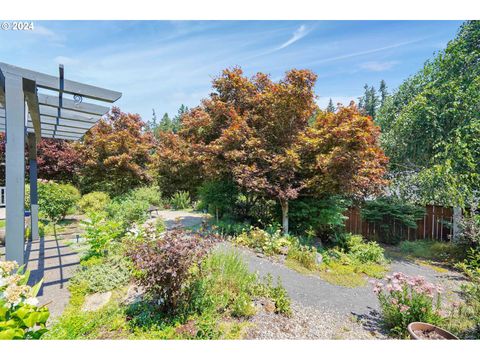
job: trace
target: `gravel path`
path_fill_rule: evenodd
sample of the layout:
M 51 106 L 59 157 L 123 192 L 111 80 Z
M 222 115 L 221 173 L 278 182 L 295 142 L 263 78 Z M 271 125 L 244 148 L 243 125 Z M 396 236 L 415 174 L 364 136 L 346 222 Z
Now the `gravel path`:
M 252 320 L 254 326 L 248 333 L 247 338 L 268 339 L 330 339 L 339 338 L 352 339 L 385 338 L 380 329 L 378 313 L 379 303 L 371 288 L 370 284 L 361 287 L 351 288 L 333 285 L 316 276 L 301 274 L 279 263 L 258 255 L 249 249 L 236 247 L 230 243 L 224 243 L 219 246 L 224 250 L 238 252 L 248 265 L 250 270 L 257 273 L 262 277 L 271 274 L 274 279 L 280 278 L 292 301 L 293 316 L 288 318 L 260 311 Z M 429 281 L 441 285 L 447 289 L 447 294 L 454 296 L 463 277 L 458 273 L 450 271 L 439 272 L 434 269 L 403 259 L 393 258 L 390 267 L 390 273 L 401 272 L 411 276 L 423 276 Z M 168 211 L 169 220 L 181 216 L 181 224 L 185 222 L 190 226 L 201 223 L 203 214 Z
M 209 217 L 204 213 L 182 210 L 159 210 L 158 212 L 152 213 L 153 217 L 159 217 L 163 219 L 168 230 L 169 229 L 180 226 L 183 227 L 189 227 L 199 225 Z

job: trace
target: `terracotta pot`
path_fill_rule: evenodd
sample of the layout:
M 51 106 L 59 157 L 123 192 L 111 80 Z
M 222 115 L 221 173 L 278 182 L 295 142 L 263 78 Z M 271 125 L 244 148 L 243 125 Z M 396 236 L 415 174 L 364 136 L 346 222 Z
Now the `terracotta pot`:
M 433 332 L 437 335 L 443 339 L 448 340 L 458 340 L 458 337 L 447 331 L 434 325 L 426 323 L 420 322 L 413 322 L 408 325 L 408 331 L 412 340 L 430 340 L 419 336 L 414 331 L 426 331 Z

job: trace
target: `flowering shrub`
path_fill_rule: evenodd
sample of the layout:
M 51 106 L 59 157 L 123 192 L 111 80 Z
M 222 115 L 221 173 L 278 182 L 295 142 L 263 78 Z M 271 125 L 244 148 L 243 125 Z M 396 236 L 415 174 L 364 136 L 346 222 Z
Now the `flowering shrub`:
M 93 212 L 88 215 L 88 219 L 81 222 L 85 229 L 85 237 L 90 246 L 90 255 L 95 256 L 103 256 L 110 242 L 119 238 L 122 233 L 120 223 L 112 220 L 106 220 L 106 213 L 102 212 Z
M 166 232 L 159 240 L 138 242 L 128 252 L 138 273 L 137 280 L 138 284 L 144 288 L 147 294 L 151 296 L 164 311 L 175 312 L 188 296 L 188 286 L 192 276 L 192 267 L 199 266 L 216 239 L 213 235 L 209 237 L 178 229 Z
M 390 330 L 393 335 L 401 337 L 407 337 L 407 327 L 410 322 L 424 322 L 432 324 L 437 324 L 441 321 L 441 317 L 439 313 L 442 289 L 440 287 L 428 282 L 422 276 L 410 277 L 402 273 L 397 272 L 391 276 L 387 276 L 385 284 L 378 281 L 373 282 L 374 286 L 373 290 L 378 297 L 385 325 Z
M 165 224 L 161 218 L 152 219 L 147 221 L 141 225 L 135 224 L 127 231 L 127 240 L 140 241 L 155 241 L 160 239 L 160 235 L 166 230 Z
M 41 282 L 32 287 L 26 285 L 29 277 L 29 272 L 23 273 L 22 268 L 18 269 L 16 262 L 5 261 L 0 261 L 0 340 L 25 339 L 39 339 L 47 330 L 45 325 L 49 315 L 49 310 L 45 307 L 37 307 L 38 301 L 36 296 L 41 286 Z M 12 274 L 15 269 L 16 273 Z

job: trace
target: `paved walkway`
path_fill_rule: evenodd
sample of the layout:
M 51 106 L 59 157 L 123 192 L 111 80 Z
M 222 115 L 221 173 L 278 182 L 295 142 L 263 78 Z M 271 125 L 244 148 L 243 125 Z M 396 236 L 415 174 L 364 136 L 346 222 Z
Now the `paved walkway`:
M 31 272 L 30 279 L 30 283 L 34 284 L 43 278 L 43 285 L 39 293 L 39 298 L 40 304 L 47 304 L 51 314 L 51 319 L 60 315 L 68 303 L 70 296 L 67 286 L 70 279 L 79 263 L 79 256 L 70 247 L 54 237 L 47 237 L 46 239 L 42 238 L 38 241 L 28 242 L 26 248 L 25 260 L 27 267 Z

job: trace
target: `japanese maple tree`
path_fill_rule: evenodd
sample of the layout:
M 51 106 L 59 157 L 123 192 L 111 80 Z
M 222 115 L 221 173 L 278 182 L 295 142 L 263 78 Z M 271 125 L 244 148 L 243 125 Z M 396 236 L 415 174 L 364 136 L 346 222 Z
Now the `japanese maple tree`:
M 148 165 L 151 159 L 151 154 L 153 147 L 153 139 L 151 133 L 143 131 L 145 124 L 138 114 L 122 113 L 118 107 L 113 107 L 107 117 L 99 121 L 93 128 L 88 131 L 78 146 L 79 154 L 82 160 L 82 166 L 80 172 L 80 182 L 83 193 L 96 190 L 105 191 L 113 195 L 121 194 L 128 191 L 132 188 L 149 182 Z

